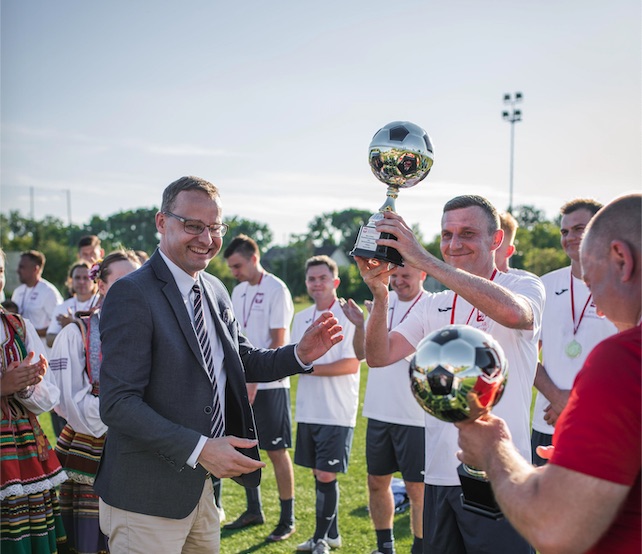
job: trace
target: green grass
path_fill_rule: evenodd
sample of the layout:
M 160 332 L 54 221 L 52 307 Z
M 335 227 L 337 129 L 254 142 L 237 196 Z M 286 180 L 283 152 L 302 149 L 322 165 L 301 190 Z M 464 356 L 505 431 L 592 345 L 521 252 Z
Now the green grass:
M 315 485 L 311 470 L 294 465 L 295 483 L 295 507 L 297 532 L 289 539 L 280 543 L 266 543 L 265 538 L 277 524 L 280 511 L 274 474 L 268 456 L 261 456 L 268 465 L 263 472 L 261 491 L 263 506 L 266 517 L 266 524 L 237 531 L 222 531 L 221 551 L 227 553 L 250 553 L 259 551 L 269 553 L 293 552 L 297 544 L 313 536 L 315 524 Z M 367 377 L 367 367 L 362 363 L 359 412 L 347 474 L 338 474 L 340 492 L 339 513 L 339 527 L 343 542 L 341 552 L 348 553 L 370 552 L 376 548 L 376 539 L 367 508 L 367 476 L 365 458 L 365 441 L 366 419 L 360 416 Z M 222 503 L 226 513 L 227 521 L 232 521 L 245 509 L 246 501 L 244 489 L 229 479 L 223 481 Z M 409 512 L 395 516 L 395 538 L 398 552 L 409 552 L 413 538 L 410 531 Z M 298 378 L 294 376 L 291 380 L 291 392 L 293 416 Z
M 56 438 L 51 421 L 51 418 L 49 412 L 46 412 L 37 417 L 42 428 L 50 442 L 52 447 L 54 447 L 56 442 Z
M 295 551 L 297 544 L 313 536 L 315 524 L 315 485 L 311 470 L 294 464 L 295 484 L 295 507 L 297 532 L 289 539 L 280 543 L 268 543 L 264 539 L 278 523 L 280 508 L 275 478 L 269 458 L 262 452 L 262 458 L 268 466 L 263 470 L 261 489 L 263 507 L 266 517 L 266 524 L 237 531 L 221 531 L 221 551 L 227 554 L 261 552 L 276 554 Z M 340 491 L 339 514 L 339 527 L 343 542 L 340 552 L 348 554 L 370 552 L 376 548 L 376 539 L 367 508 L 367 477 L 365 457 L 365 441 L 366 419 L 360 416 L 368 371 L 364 362 L 361 368 L 361 376 L 359 410 L 348 471 L 338 476 Z M 234 520 L 246 507 L 245 490 L 233 481 L 226 478 L 223 482 L 222 501 L 228 522 Z M 409 512 L 395 516 L 395 538 L 398 553 L 409 552 L 413 538 L 410 531 Z M 52 445 L 56 444 L 49 414 L 45 413 L 38 418 Z M 291 377 L 292 411 L 294 415 L 298 377 Z M 292 431 L 296 437 L 296 423 Z
M 295 551 L 297 544 L 313 536 L 315 524 L 315 486 L 311 470 L 294 465 L 295 483 L 295 508 L 297 532 L 287 540 L 280 543 L 267 543 L 264 538 L 271 532 L 278 522 L 280 510 L 274 473 L 267 455 L 263 453 L 262 458 L 267 465 L 263 472 L 261 491 L 263 507 L 266 517 L 266 524 L 237 531 L 221 531 L 221 551 L 227 554 L 261 552 L 275 554 Z M 367 511 L 367 476 L 365 458 L 365 442 L 366 420 L 361 414 L 368 373 L 368 367 L 363 362 L 361 369 L 360 396 L 358 414 L 348 471 L 338 476 L 340 492 L 339 513 L 339 528 L 344 543 L 340 551 L 347 554 L 370 552 L 376 548 L 376 540 L 372 524 Z M 246 507 L 245 489 L 226 478 L 223 482 L 222 501 L 228 522 L 234 520 Z M 394 530 L 397 553 L 410 552 L 413 538 L 410 531 L 409 512 L 395 515 Z M 55 439 L 49 415 L 44 413 L 39 419 L 53 446 Z M 294 422 L 296 392 L 299 378 L 293 376 L 291 383 L 292 414 Z M 297 303 L 295 307 L 297 312 L 308 305 Z M 293 422 L 293 432 L 296 437 L 296 424 Z
M 266 543 L 265 538 L 272 530 L 278 521 L 280 510 L 274 474 L 268 456 L 261 455 L 267 466 L 264 470 L 261 488 L 263 507 L 266 517 L 266 524 L 237 531 L 222 531 L 221 551 L 227 554 L 261 552 L 276 554 L 295 551 L 296 545 L 313 535 L 315 524 L 315 495 L 314 480 L 310 470 L 294 465 L 295 481 L 295 505 L 297 532 L 289 539 L 280 543 Z M 376 548 L 376 541 L 371 521 L 367 511 L 367 494 L 365 454 L 365 437 L 366 419 L 360 416 L 369 368 L 363 363 L 361 369 L 361 380 L 359 410 L 348 472 L 338 476 L 340 489 L 339 522 L 343 545 L 340 551 L 347 554 L 370 552 Z M 228 522 L 233 520 L 245 509 L 246 501 L 244 489 L 233 481 L 225 479 L 223 483 L 222 501 Z M 409 552 L 413 538 L 410 531 L 409 511 L 395 516 L 394 529 L 397 553 Z M 55 439 L 49 414 L 42 414 L 39 420 L 53 446 Z M 293 416 L 298 378 L 294 376 L 291 380 L 291 392 Z M 296 423 L 292 432 L 296 433 Z

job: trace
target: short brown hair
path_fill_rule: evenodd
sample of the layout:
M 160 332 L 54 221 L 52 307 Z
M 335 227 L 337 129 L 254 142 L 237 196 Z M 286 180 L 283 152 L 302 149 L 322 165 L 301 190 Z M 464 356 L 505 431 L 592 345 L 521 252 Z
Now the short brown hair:
M 180 192 L 184 191 L 195 190 L 205 192 L 211 199 L 215 199 L 220 196 L 217 187 L 204 179 L 193 176 L 184 176 L 173 182 L 165 188 L 162 198 L 161 212 L 172 210 L 177 196 Z
M 588 210 L 593 217 L 603 206 L 603 204 L 594 199 L 588 198 L 579 198 L 566 202 L 560 209 L 560 215 L 567 215 L 578 210 L 583 209 Z
M 41 270 L 43 270 L 46 262 L 46 257 L 42 252 L 34 250 L 29 250 L 22 252 L 20 256 L 29 258 L 35 265 L 40 266 Z
M 84 247 L 88 246 L 95 247 L 101 247 L 101 242 L 100 238 L 96 235 L 85 235 L 79 239 L 77 247 L 79 250 Z
M 338 278 L 338 267 L 336 263 L 333 259 L 326 255 L 318 255 L 310 258 L 306 261 L 305 265 L 305 269 L 306 275 L 309 268 L 314 266 L 325 265 L 329 268 L 334 278 Z
M 244 234 L 240 234 L 235 237 L 225 249 L 222 256 L 226 259 L 236 253 L 237 253 L 247 259 L 251 258 L 254 255 L 260 256 L 260 251 L 257 243 L 250 237 Z
M 487 216 L 489 224 L 488 229 L 491 235 L 500 228 L 500 222 L 498 213 L 495 207 L 484 197 L 477 195 L 462 195 L 449 200 L 444 206 L 443 213 L 450 211 L 476 206 L 481 208 Z

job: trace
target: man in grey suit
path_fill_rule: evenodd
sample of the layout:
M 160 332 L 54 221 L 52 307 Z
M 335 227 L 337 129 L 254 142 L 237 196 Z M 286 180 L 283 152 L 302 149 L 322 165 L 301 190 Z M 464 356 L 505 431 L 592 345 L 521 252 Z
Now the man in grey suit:
M 213 500 L 211 476 L 233 478 L 245 486 L 258 486 L 263 463 L 259 458 L 253 414 L 247 396 L 246 381 L 265 382 L 312 370 L 310 364 L 343 338 L 336 320 L 329 311 L 316 320 L 299 343 L 274 350 L 255 349 L 240 332 L 229 295 L 221 281 L 203 271 L 220 249 L 227 226 L 222 223 L 221 201 L 216 186 L 197 177 L 182 177 L 164 190 L 161 209 L 156 215 L 156 227 L 161 237 L 159 248 L 142 268 L 115 283 L 103 306 L 101 318 L 102 362 L 100 381 L 100 416 L 109 429 L 95 487 L 100 499 L 100 522 L 112 552 L 169 553 L 219 552 L 219 516 Z

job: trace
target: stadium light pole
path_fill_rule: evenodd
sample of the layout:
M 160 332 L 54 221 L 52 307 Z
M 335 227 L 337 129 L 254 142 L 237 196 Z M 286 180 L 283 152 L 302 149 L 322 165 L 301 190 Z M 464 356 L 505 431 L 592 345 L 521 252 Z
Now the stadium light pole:
M 515 105 L 523 100 L 523 96 L 521 92 L 517 92 L 512 95 L 509 93 L 504 94 L 504 104 L 509 106 L 509 109 L 502 112 L 503 119 L 511 124 L 510 153 L 510 166 L 509 189 L 509 199 L 508 212 L 512 214 L 513 208 L 513 184 L 514 162 L 514 131 L 515 123 L 521 121 L 522 113 L 520 109 L 516 109 Z

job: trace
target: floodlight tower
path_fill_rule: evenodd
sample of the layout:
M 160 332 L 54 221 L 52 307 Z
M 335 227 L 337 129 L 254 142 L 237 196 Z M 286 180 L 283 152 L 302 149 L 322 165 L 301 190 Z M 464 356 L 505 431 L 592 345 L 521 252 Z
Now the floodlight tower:
M 510 180 L 508 212 L 512 214 L 513 208 L 513 183 L 514 161 L 514 131 L 515 123 L 521 121 L 522 111 L 515 108 L 515 105 L 523 100 L 523 96 L 521 92 L 517 92 L 512 95 L 509 93 L 504 94 L 504 104 L 509 105 L 509 110 L 501 112 L 503 119 L 511 124 L 510 155 Z

